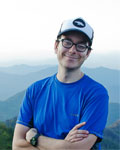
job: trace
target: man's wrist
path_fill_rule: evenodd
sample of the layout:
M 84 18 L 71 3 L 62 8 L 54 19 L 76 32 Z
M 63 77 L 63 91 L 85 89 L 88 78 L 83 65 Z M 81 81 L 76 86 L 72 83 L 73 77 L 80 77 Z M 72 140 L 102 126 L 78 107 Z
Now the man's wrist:
M 28 132 L 26 133 L 26 141 L 30 143 L 31 139 L 34 137 L 36 138 L 35 136 L 37 135 L 38 136 L 37 134 L 39 133 L 38 132 L 35 128 L 31 128 L 30 130 L 28 130 Z M 38 138 L 38 137 L 37 138 Z
M 38 139 L 40 135 L 38 132 L 35 136 L 30 139 L 30 144 L 33 146 L 37 146 L 38 144 Z

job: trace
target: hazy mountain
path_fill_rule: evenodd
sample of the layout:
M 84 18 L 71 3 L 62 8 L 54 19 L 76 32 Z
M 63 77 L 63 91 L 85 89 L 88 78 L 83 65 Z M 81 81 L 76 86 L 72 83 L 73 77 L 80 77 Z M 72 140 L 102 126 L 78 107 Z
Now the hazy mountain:
M 104 137 L 102 143 L 101 149 L 110 150 L 120 150 L 120 120 L 117 121 L 110 126 L 105 129 L 104 132 Z
M 108 126 L 112 124 L 118 120 L 120 119 L 120 103 L 110 103 L 109 106 L 109 111 L 108 115 L 107 126 Z
M 40 71 L 29 73 L 30 69 L 28 66 L 29 70 L 25 72 L 29 74 L 22 75 L 18 75 L 9 73 L 0 72 L 0 99 L 1 101 L 5 100 L 11 96 L 25 89 L 31 84 L 36 81 L 51 75 L 57 72 L 57 66 L 53 66 L 46 68 L 44 68 L 45 67 L 44 65 L 43 69 L 40 69 Z M 96 68 L 87 68 L 83 67 L 82 69 L 86 74 L 90 76 L 97 81 L 103 84 L 108 90 L 110 98 L 110 102 L 118 102 L 119 104 L 120 98 L 120 94 L 119 96 L 120 90 L 120 71 L 118 70 L 114 70 L 102 67 Z M 24 68 L 25 67 L 28 68 L 25 66 L 23 67 L 23 66 L 20 67 L 23 68 L 21 71 L 21 72 L 24 71 Z M 32 69 L 35 67 L 31 67 L 31 71 L 36 70 Z M 35 69 L 39 69 L 39 67 L 38 65 Z M 14 68 L 14 73 L 15 71 L 15 65 Z
M 46 77 L 51 75 L 55 73 L 57 70 L 57 66 L 53 66 L 55 67 L 49 67 L 45 69 L 43 69 L 40 71 L 34 73 L 30 73 L 26 75 L 21 75 L 11 74 L 0 72 L 0 100 L 4 100 L 17 93 L 25 89 L 31 84 L 37 80 L 39 80 Z
M 90 67 L 90 68 L 92 67 L 96 68 L 102 66 L 104 67 L 118 70 L 119 69 L 120 71 L 120 57 L 119 59 L 120 55 L 120 50 L 117 50 L 115 53 L 114 49 L 112 52 L 107 52 L 106 54 L 106 49 L 105 51 L 104 49 L 105 53 L 98 53 L 97 54 L 98 50 L 93 48 L 93 50 L 88 58 L 84 63 L 83 66 Z
M 27 65 L 23 64 L 19 65 L 16 65 L 8 67 L 0 67 L 0 72 L 11 74 L 21 75 L 25 75 L 33 72 L 37 72 L 41 70 L 52 66 L 53 65 L 46 65 L 32 66 Z
M 4 121 L 8 119 L 12 118 L 18 115 L 19 109 L 20 109 L 20 105 L 24 96 L 25 91 L 23 91 L 11 97 L 5 101 L 1 101 L 0 104 L 0 121 Z

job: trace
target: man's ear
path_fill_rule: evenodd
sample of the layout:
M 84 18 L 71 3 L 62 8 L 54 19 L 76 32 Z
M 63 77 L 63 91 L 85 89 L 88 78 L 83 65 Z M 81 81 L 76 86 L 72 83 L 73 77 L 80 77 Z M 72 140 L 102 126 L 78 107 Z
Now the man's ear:
M 91 52 L 91 50 L 88 50 L 86 56 L 86 60 L 88 58 Z
M 89 56 L 91 52 L 91 49 L 87 51 L 87 55 Z
M 55 40 L 54 49 L 54 50 L 57 55 L 58 47 L 58 43 L 60 42 L 56 41 Z

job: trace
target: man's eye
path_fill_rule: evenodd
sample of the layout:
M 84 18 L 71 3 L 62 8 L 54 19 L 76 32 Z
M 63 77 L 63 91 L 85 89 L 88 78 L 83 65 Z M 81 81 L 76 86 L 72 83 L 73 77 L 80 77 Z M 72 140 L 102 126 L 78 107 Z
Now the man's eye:
M 66 40 L 64 42 L 66 43 L 64 44 L 71 45 L 71 42 Z
M 66 42 L 66 44 L 71 45 L 71 42 Z
M 77 45 L 78 48 L 83 49 L 86 47 L 83 45 Z

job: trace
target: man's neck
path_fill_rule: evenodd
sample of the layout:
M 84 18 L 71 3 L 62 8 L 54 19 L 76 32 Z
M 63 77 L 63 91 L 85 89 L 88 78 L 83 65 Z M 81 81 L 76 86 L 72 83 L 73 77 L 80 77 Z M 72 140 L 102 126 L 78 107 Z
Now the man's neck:
M 84 75 L 81 71 L 80 69 L 73 70 L 71 69 L 61 69 L 59 66 L 58 70 L 57 77 L 59 81 L 66 83 L 70 83 L 80 80 L 83 76 Z

